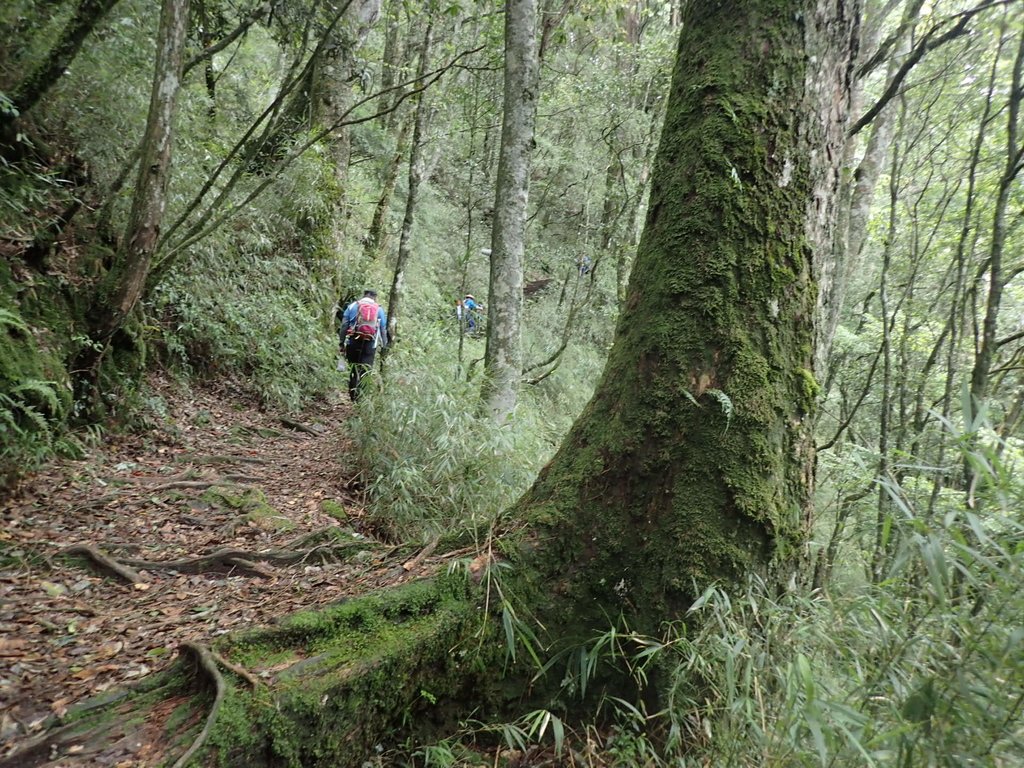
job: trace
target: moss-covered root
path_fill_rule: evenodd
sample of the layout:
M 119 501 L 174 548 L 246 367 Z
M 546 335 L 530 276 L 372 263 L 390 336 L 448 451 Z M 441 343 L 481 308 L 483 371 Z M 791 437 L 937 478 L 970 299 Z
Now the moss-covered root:
M 133 688 L 77 705 L 47 733 L 0 761 L 0 768 L 72 767 L 101 764 L 108 758 L 129 754 L 141 765 L 177 768 L 204 766 L 329 766 L 339 768 L 362 765 L 378 748 L 409 747 L 455 728 L 459 707 L 471 700 L 478 714 L 496 700 L 493 671 L 505 650 L 463 578 L 451 577 L 414 583 L 316 611 L 297 613 L 273 628 L 225 638 L 212 648 L 186 643 L 176 664 Z
M 272 630 L 232 639 L 217 648 L 224 660 L 267 682 L 267 686 L 228 687 L 202 763 L 238 766 L 359 766 L 380 747 L 409 746 L 455 724 L 456 707 L 469 699 L 481 707 L 494 700 L 486 687 L 486 672 L 504 648 L 496 647 L 487 621 L 464 584 L 445 579 L 411 584 L 319 611 L 294 615 Z

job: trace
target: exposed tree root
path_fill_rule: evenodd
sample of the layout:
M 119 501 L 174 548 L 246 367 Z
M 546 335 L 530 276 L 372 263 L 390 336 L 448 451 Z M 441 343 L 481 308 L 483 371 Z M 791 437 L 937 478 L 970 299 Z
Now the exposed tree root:
M 307 561 L 322 562 L 338 558 L 348 551 L 365 548 L 370 542 L 360 541 L 343 544 L 328 544 L 316 546 L 305 550 L 272 550 L 264 552 L 256 552 L 235 548 L 224 548 L 204 556 L 165 561 L 159 561 L 129 558 L 116 559 L 96 547 L 86 544 L 74 545 L 63 550 L 63 554 L 86 557 L 102 570 L 133 584 L 147 581 L 136 569 L 148 571 L 167 570 L 190 574 L 214 572 L 243 572 L 254 576 L 267 577 L 272 575 L 259 565 L 266 564 L 285 566 Z
M 173 461 L 184 462 L 193 462 L 199 464 L 228 464 L 235 463 L 266 464 L 270 463 L 266 458 L 236 454 L 220 454 L 200 455 L 182 454 L 174 457 Z
M 205 673 L 215 686 L 215 698 L 202 730 L 189 748 L 174 764 L 173 768 L 183 768 L 203 745 L 211 732 L 215 722 L 226 692 L 226 684 L 217 667 L 217 663 L 212 653 L 206 646 L 189 642 L 181 643 L 180 651 L 189 653 L 195 658 L 198 669 Z
M 259 768 L 285 764 L 358 768 L 375 752 L 406 740 L 431 742 L 452 724 L 451 714 L 469 697 L 488 708 L 502 700 L 501 690 L 485 683 L 488 670 L 501 666 L 505 647 L 495 625 L 480 613 L 480 599 L 460 577 L 411 582 L 387 593 L 377 593 L 285 618 L 275 626 L 217 641 L 216 649 L 201 642 L 181 643 L 177 663 L 129 692 L 76 707 L 72 723 L 52 730 L 0 763 L 0 768 L 33 768 L 67 756 L 70 766 L 113 755 L 126 736 L 125 723 L 150 722 L 150 747 L 175 768 L 214 759 Z M 202 711 L 194 711 L 195 693 L 204 691 L 214 694 L 198 700 Z M 188 717 L 168 720 L 179 707 L 188 707 Z
M 170 482 L 150 487 L 149 490 L 153 492 L 160 492 L 172 490 L 187 489 L 200 489 L 205 490 L 211 487 L 229 485 L 246 489 L 253 488 L 251 486 L 235 482 L 227 478 L 218 477 L 202 480 L 183 480 Z
M 81 702 L 72 706 L 63 718 L 69 721 L 59 726 L 60 719 L 51 718 L 46 731 L 25 742 L 11 754 L 0 760 L 0 768 L 32 768 L 36 766 L 51 764 L 63 749 L 67 755 L 83 756 L 97 751 L 109 737 L 110 721 L 102 715 L 133 696 L 147 691 L 157 693 L 166 686 L 166 682 L 154 686 L 152 678 L 144 678 L 126 684 L 118 691 Z
M 279 419 L 282 424 L 294 430 L 318 436 L 322 436 L 326 430 L 322 427 L 310 426 L 293 420 L 289 418 L 281 416 Z
M 53 754 L 62 748 L 86 741 L 102 730 L 103 726 L 96 726 L 83 732 L 81 723 L 76 722 L 61 726 L 55 729 L 47 731 L 28 741 L 16 751 L 7 757 L 0 760 L 0 768 L 28 768 L 48 761 Z
M 83 556 L 99 566 L 101 570 L 105 571 L 132 584 L 142 583 L 146 580 L 136 571 L 111 557 L 97 548 L 87 544 L 77 544 L 63 550 L 63 554 L 71 556 Z
M 219 665 L 228 670 L 249 683 L 250 687 L 255 690 L 261 686 L 261 682 L 244 668 L 226 659 L 216 651 L 210 651 L 212 657 Z
M 412 559 L 403 564 L 403 569 L 408 572 L 415 570 L 427 557 L 435 551 L 439 543 L 440 538 L 436 536 L 420 552 Z
M 228 474 L 224 474 L 222 479 L 230 483 L 246 483 L 261 482 L 264 478 L 238 473 L 232 473 Z

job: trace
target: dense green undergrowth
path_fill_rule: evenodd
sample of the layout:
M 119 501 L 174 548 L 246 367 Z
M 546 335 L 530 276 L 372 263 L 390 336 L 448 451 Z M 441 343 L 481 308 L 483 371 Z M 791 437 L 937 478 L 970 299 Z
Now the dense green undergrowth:
M 709 585 L 682 620 L 666 624 L 662 636 L 643 636 L 618 623 L 586 644 L 549 657 L 540 652 L 537 673 L 562 681 L 552 709 L 525 712 L 520 719 L 499 724 L 465 720 L 460 734 L 417 751 L 418 759 L 394 758 L 403 765 L 479 766 L 482 745 L 497 742 L 513 753 L 539 748 L 584 765 L 659 768 L 699 766 L 918 766 L 1015 765 L 1024 753 L 1021 725 L 1024 696 L 1024 632 L 1017 621 L 1024 607 L 1018 584 L 1024 561 L 1024 529 L 1018 512 L 1024 500 L 1024 485 L 1010 473 L 1014 452 L 997 441 L 964 454 L 984 475 L 972 508 L 963 493 L 947 493 L 938 515 L 930 515 L 914 490 L 889 483 L 886 489 L 902 512 L 891 526 L 894 556 L 881 581 L 869 581 L 853 550 L 827 590 L 812 591 L 793 583 L 785 591 L 754 577 L 739 591 Z M 588 684 L 611 669 L 632 676 L 638 692 L 633 698 L 603 697 L 591 724 L 560 719 L 565 703 L 587 695 Z

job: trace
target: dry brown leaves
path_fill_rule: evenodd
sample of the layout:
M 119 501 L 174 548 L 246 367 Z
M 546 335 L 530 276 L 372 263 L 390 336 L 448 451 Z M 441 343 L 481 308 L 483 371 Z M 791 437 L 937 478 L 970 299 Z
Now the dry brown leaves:
M 351 406 L 342 399 L 321 403 L 293 420 L 311 429 L 297 429 L 225 387 L 182 393 L 166 382 L 154 382 L 169 405 L 166 424 L 143 435 L 113 437 L 81 461 L 59 461 L 24 482 L 13 497 L 1 499 L 0 551 L 19 557 L 16 565 L 0 568 L 0 758 L 40 731 L 51 715 L 61 716 L 72 703 L 138 679 L 168 664 L 182 641 L 208 642 L 225 633 L 266 623 L 293 610 L 322 605 L 384 584 L 416 577 L 371 547 L 353 564 L 303 564 L 267 569 L 264 576 L 221 574 L 184 575 L 171 571 L 144 572 L 145 582 L 133 585 L 101 575 L 58 555 L 71 544 L 91 544 L 114 556 L 162 561 L 204 554 L 229 545 L 253 551 L 285 547 L 304 534 L 337 525 L 359 541 L 362 506 L 341 428 Z M 211 484 L 260 489 L 277 513 L 270 521 L 246 519 L 227 506 L 203 500 L 202 493 Z M 341 505 L 349 519 L 339 521 L 324 512 L 325 500 Z M 148 764 L 142 742 L 125 764 Z

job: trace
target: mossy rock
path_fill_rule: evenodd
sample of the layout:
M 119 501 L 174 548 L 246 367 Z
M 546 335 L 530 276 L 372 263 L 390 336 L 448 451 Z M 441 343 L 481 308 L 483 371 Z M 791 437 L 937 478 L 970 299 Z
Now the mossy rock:
M 280 531 L 285 532 L 294 530 L 297 527 L 295 522 L 280 514 L 271 507 L 267 507 L 266 510 L 260 510 L 249 512 L 244 516 L 247 521 L 251 522 L 261 529 L 269 531 Z

